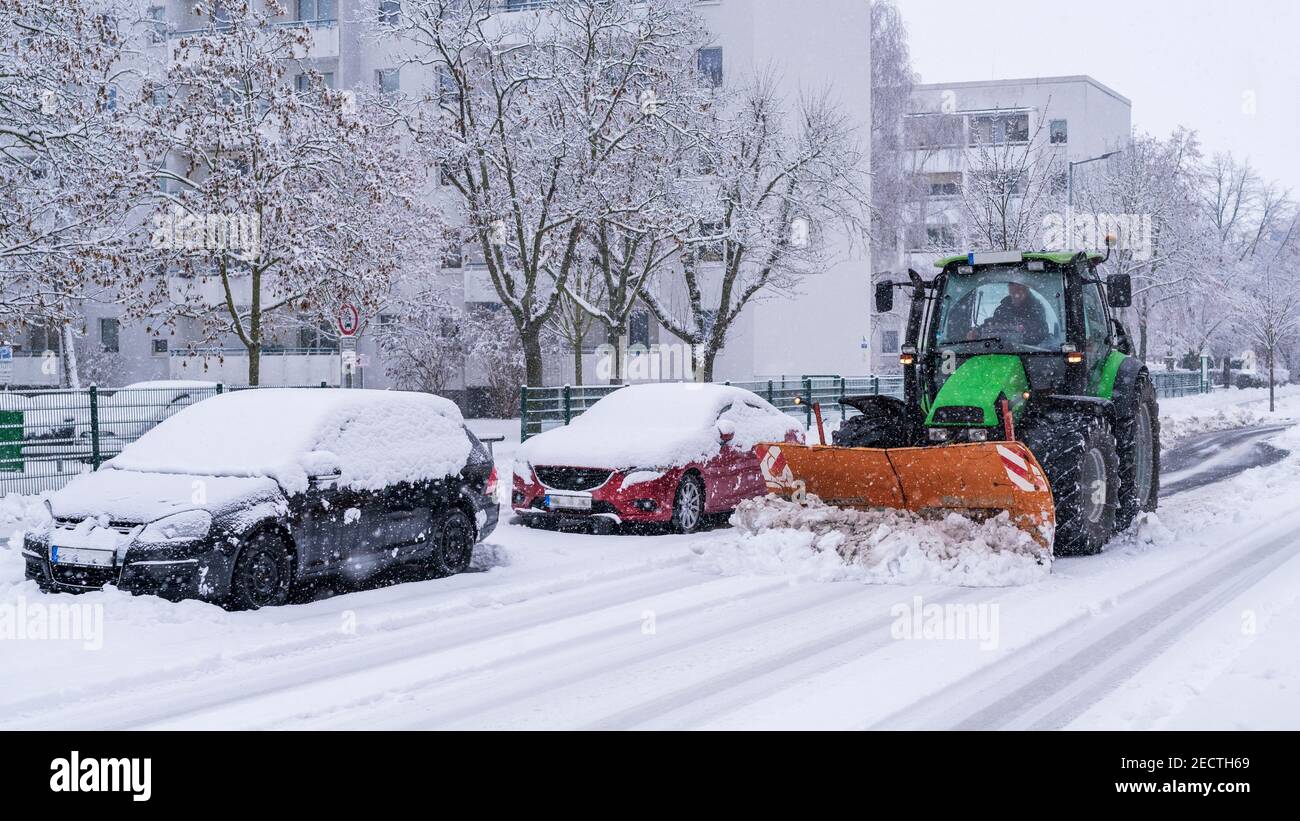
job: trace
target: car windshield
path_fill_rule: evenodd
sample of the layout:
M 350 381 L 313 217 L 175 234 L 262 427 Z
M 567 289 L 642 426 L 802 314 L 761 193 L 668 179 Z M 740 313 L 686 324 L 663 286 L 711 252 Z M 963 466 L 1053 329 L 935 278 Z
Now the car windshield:
M 1015 351 L 1039 351 L 1058 350 L 1064 341 L 1064 281 L 1061 274 L 1053 272 L 1031 272 L 1020 266 L 993 266 L 979 269 L 972 273 L 948 275 L 938 305 L 934 336 L 935 344 L 940 347 L 979 345 L 985 348 Z

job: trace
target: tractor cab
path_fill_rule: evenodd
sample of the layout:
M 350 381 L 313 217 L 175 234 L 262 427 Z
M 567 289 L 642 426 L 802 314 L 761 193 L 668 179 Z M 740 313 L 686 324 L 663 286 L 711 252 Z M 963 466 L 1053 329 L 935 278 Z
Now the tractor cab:
M 1107 380 L 1107 369 L 1115 367 L 1128 351 L 1127 336 L 1110 309 L 1129 305 L 1131 288 L 1127 275 L 1115 275 L 1102 282 L 1095 269 L 1106 257 L 1084 253 L 991 252 L 949 257 L 936 262 L 941 271 L 929 282 L 910 271 L 911 282 L 899 284 L 912 291 L 907 336 L 901 353 L 908 407 L 917 408 L 928 441 L 937 443 L 1010 438 L 1013 424 L 1021 420 L 1032 396 L 1098 396 Z M 876 292 L 878 311 L 891 308 L 894 283 L 881 283 Z

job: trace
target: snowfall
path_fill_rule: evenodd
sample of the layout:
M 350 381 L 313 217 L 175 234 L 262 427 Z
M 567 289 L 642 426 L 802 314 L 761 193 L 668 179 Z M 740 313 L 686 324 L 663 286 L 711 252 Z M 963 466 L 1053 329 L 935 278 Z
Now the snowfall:
M 79 596 L 43 594 L 22 576 L 21 533 L 46 516 L 42 498 L 10 496 L 0 500 L 0 728 L 841 728 L 1300 729 L 1300 426 L 1300 387 L 1287 387 L 1272 414 L 1261 390 L 1230 390 L 1161 402 L 1165 466 L 1161 504 L 1096 556 L 1045 560 L 1032 541 L 1000 522 L 917 521 L 900 514 L 863 514 L 770 501 L 746 503 L 727 524 L 695 535 L 603 535 L 530 529 L 504 519 L 476 553 L 472 571 L 456 577 L 356 591 L 323 592 L 307 603 L 235 614 L 209 604 L 134 597 L 111 588 Z M 494 449 L 500 477 L 511 477 L 518 421 L 470 420 L 476 434 L 508 437 Z M 79 615 L 81 629 L 43 638 L 29 626 L 35 612 L 48 616 L 62 608 Z

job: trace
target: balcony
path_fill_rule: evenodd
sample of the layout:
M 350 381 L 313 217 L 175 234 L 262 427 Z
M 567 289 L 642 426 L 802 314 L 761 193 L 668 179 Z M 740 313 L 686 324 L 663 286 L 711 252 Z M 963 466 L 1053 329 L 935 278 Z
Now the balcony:
M 324 382 L 332 387 L 340 384 L 341 366 L 340 354 L 337 350 L 288 348 L 262 351 L 260 359 L 260 383 L 267 386 L 315 386 Z M 192 350 L 177 349 L 169 353 L 168 377 L 174 379 L 199 379 L 234 385 L 246 384 L 248 380 L 248 353 L 243 347 L 230 348 L 207 348 Z
M 313 41 L 310 46 L 293 55 L 295 59 L 325 60 L 338 58 L 340 53 L 339 23 L 337 19 L 318 19 L 314 20 L 291 20 L 274 23 L 275 27 L 306 27 L 310 29 Z M 168 35 L 169 39 L 177 39 L 185 37 L 196 37 L 202 39 L 211 36 L 217 36 L 229 29 L 229 25 L 215 24 L 212 28 L 207 27 L 169 30 Z M 188 62 L 189 54 L 181 54 L 181 62 Z

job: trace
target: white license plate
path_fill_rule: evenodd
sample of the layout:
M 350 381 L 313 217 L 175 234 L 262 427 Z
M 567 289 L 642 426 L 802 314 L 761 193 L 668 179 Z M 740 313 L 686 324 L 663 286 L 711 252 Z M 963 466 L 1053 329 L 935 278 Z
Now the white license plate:
M 114 551 L 51 546 L 50 551 L 50 560 L 52 564 L 105 567 L 112 567 L 114 563 Z
M 589 511 L 592 506 L 592 500 L 590 496 L 547 495 L 546 500 L 546 506 L 552 510 L 566 510 Z

